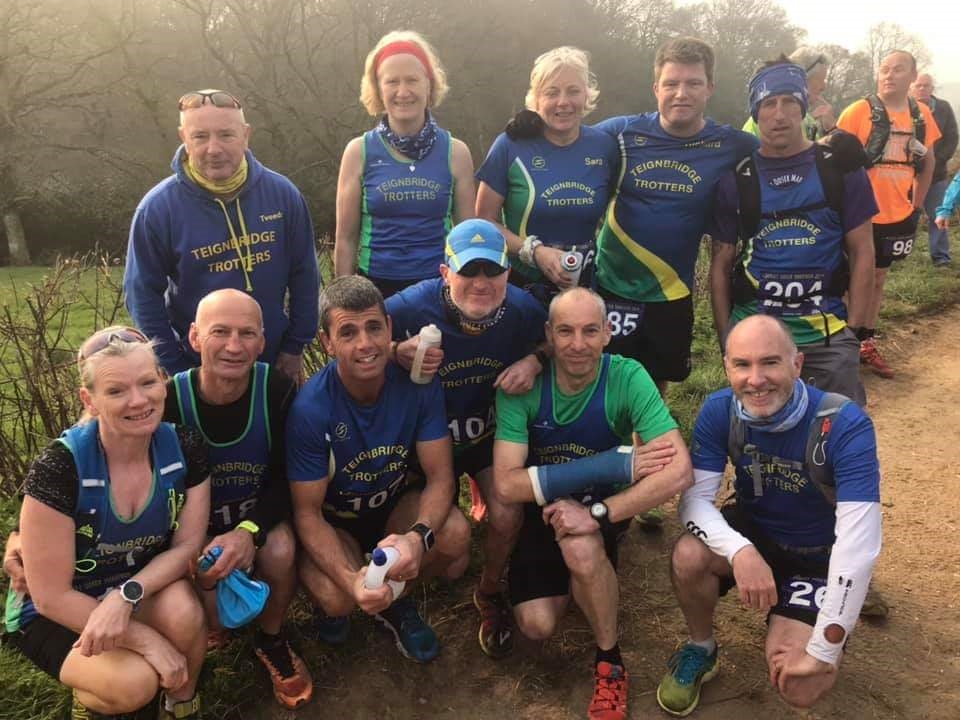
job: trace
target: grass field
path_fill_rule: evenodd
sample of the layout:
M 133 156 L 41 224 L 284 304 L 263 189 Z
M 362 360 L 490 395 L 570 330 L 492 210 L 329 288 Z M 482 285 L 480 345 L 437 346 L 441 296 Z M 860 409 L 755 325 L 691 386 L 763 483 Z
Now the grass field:
M 50 345 L 69 359 L 80 341 L 94 329 L 113 322 L 126 322 L 126 315 L 119 306 L 116 294 L 121 268 L 74 267 L 66 269 L 61 281 L 64 292 L 54 299 L 43 292 L 57 272 L 49 268 L 0 268 L 0 314 L 27 327 L 38 312 L 50 313 L 47 334 Z M 909 322 L 912 317 L 933 313 L 960 300 L 960 272 L 956 269 L 932 269 L 927 252 L 924 232 L 911 257 L 896 267 L 887 285 L 887 297 L 880 329 Z M 206 718 L 236 717 L 240 708 L 246 709 L 268 697 L 266 682 L 253 663 L 247 641 L 233 647 L 236 652 L 218 654 L 205 668 L 202 681 Z M 47 720 L 64 715 L 69 696 L 63 687 L 36 671 L 14 651 L 0 647 L 0 686 L 6 690 L 0 709 L 0 720 L 31 718 Z M 684 384 L 671 386 L 668 399 L 672 410 L 688 436 L 697 411 L 705 396 L 725 384 L 707 298 L 702 292 L 698 296 L 694 349 L 694 371 Z M 14 522 L 18 498 L 0 495 L 0 530 L 4 538 Z M 0 351 L 0 361 L 10 360 L 11 347 L 5 342 Z M 952 239 L 953 256 L 960 259 L 960 243 L 955 233 Z M 318 666 L 329 661 L 325 658 L 307 655 L 308 663 Z M 16 366 L 3 362 L 8 375 L 0 381 L 17 382 L 10 374 Z M 18 479 L 7 478 L 6 488 Z M 74 388 L 63 388 L 63 392 L 72 393 Z

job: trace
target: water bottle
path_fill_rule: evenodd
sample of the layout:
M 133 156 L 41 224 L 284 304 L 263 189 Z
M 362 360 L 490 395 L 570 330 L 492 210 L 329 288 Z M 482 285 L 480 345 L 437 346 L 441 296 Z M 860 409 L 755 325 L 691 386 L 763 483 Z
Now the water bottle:
M 430 381 L 431 377 L 425 377 L 420 373 L 424 355 L 429 348 L 441 346 L 442 332 L 432 323 L 421 328 L 419 335 L 419 343 L 411 369 L 410 377 L 413 382 L 419 384 L 426 384 Z
M 14 591 L 12 584 L 8 589 L 8 594 L 6 602 L 5 616 L 6 628 L 7 632 L 12 633 L 19 629 L 19 621 L 25 599 L 25 593 Z
M 386 582 L 393 592 L 394 599 L 399 598 L 405 587 L 405 581 L 397 581 L 386 579 L 386 574 L 399 558 L 399 553 L 397 549 L 391 546 L 374 549 L 364 580 L 365 587 L 369 589 L 376 589 L 380 587 Z
M 583 254 L 578 252 L 575 248 L 564 253 L 561 258 L 561 262 L 563 269 L 571 279 L 571 285 L 576 286 L 579 282 L 580 277 L 583 267 Z
M 215 563 L 222 553 L 222 546 L 214 546 L 209 552 L 201 556 L 198 566 L 198 570 L 203 573 L 208 571 Z

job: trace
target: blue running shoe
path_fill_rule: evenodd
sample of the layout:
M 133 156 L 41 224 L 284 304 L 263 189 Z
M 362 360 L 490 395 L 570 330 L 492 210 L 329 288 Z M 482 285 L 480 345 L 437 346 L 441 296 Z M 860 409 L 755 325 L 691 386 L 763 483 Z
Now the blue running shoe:
M 400 598 L 382 613 L 375 615 L 375 618 L 393 633 L 397 647 L 404 656 L 419 663 L 426 663 L 437 657 L 440 651 L 439 641 L 434 631 L 419 615 L 414 601 L 409 596 Z
M 686 642 L 671 658 L 668 663 L 669 672 L 660 683 L 657 690 L 657 701 L 661 708 L 668 713 L 683 718 L 693 712 L 699 703 L 702 684 L 714 678 L 719 670 L 718 647 L 710 654 L 702 647 Z
M 320 609 L 314 609 L 313 625 L 317 639 L 329 645 L 338 646 L 345 644 L 349 635 L 351 624 L 349 616 L 340 616 L 334 617 L 328 616 Z

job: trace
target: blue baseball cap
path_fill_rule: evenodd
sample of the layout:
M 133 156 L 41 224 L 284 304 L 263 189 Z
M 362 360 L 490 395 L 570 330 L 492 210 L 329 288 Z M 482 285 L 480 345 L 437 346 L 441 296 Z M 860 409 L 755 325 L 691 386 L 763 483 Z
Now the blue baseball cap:
M 497 226 L 487 220 L 477 219 L 470 219 L 457 224 L 447 235 L 445 249 L 445 263 L 457 273 L 470 262 L 476 260 L 487 260 L 505 269 L 509 269 L 509 263 L 505 238 Z

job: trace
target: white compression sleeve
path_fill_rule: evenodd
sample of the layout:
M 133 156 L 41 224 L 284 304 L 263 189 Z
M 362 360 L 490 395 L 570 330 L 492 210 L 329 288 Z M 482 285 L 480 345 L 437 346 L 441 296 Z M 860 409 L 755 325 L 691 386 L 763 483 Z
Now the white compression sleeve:
M 835 542 L 830 557 L 826 592 L 806 652 L 821 661 L 836 665 L 847 639 L 854 628 L 867 592 L 873 567 L 881 549 L 881 510 L 878 502 L 839 502 L 836 509 Z
M 695 481 L 693 485 L 680 496 L 679 513 L 683 528 L 700 539 L 715 553 L 724 557 L 732 564 L 733 557 L 740 549 L 752 543 L 730 526 L 714 504 L 723 477 L 722 473 L 694 469 Z

